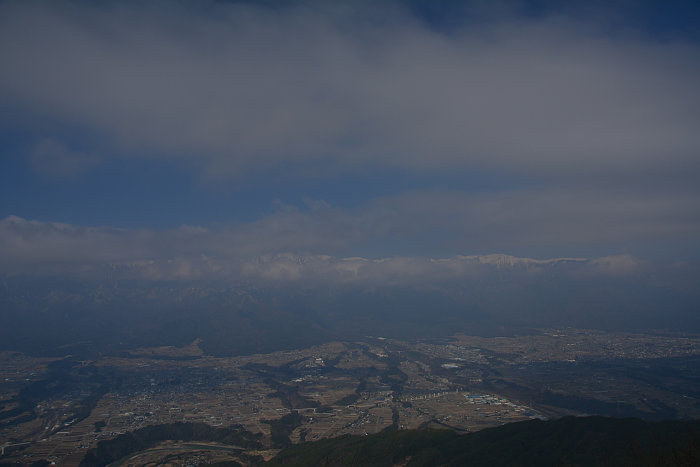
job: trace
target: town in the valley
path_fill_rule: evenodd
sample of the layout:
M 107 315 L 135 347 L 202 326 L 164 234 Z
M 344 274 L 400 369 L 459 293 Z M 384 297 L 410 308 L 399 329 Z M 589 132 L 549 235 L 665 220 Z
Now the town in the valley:
M 197 422 L 220 428 L 237 425 L 259 436 L 263 447 L 254 453 L 259 458 L 271 458 L 282 445 L 349 434 L 362 435 L 389 429 L 440 428 L 468 432 L 521 420 L 592 414 L 653 419 L 700 418 L 700 335 L 619 333 L 574 329 L 545 329 L 531 335 L 484 337 L 459 335 L 448 338 L 407 341 L 371 336 L 355 342 L 333 342 L 308 348 L 234 357 L 205 356 L 196 341 L 186 347 L 137 348 L 120 355 L 84 361 L 68 355 L 61 358 L 34 357 L 15 352 L 0 353 L 0 462 L 30 463 L 41 459 L 61 465 L 78 465 L 86 452 L 100 441 L 149 426 L 179 422 Z M 166 455 L 195 448 L 172 442 L 159 450 L 140 454 L 122 464 L 142 465 Z M 211 463 L 227 453 L 226 446 L 197 445 L 188 465 Z

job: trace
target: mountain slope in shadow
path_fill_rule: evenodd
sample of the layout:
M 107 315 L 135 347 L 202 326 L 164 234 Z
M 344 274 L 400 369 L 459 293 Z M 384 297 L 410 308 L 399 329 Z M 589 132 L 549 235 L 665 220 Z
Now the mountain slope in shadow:
M 389 431 L 367 436 L 346 436 L 295 445 L 282 451 L 264 465 L 275 466 L 306 466 L 310 465 L 329 466 L 388 466 L 392 465 L 415 466 L 464 466 L 533 465 L 544 466 L 579 465 L 700 465 L 700 420 L 664 422 L 650 422 L 637 419 L 619 419 L 603 417 L 567 417 L 554 421 L 532 420 L 509 424 L 464 435 L 444 430 L 421 430 Z

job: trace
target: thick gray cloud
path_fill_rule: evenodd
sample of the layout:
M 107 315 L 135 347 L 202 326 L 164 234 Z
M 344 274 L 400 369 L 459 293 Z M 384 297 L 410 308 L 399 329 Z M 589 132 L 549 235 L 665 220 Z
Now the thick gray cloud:
M 346 170 L 363 169 L 367 164 L 425 170 L 478 168 L 559 177 L 635 172 L 651 177 L 657 170 L 698 175 L 700 111 L 700 51 L 696 45 L 675 42 L 657 43 L 640 38 L 610 38 L 592 26 L 556 16 L 532 20 L 512 19 L 459 29 L 448 35 L 431 29 L 398 7 L 384 6 L 365 14 L 351 8 L 302 5 L 275 10 L 240 4 L 109 3 L 72 8 L 70 4 L 5 2 L 0 5 L 0 99 L 4 118 L 25 122 L 40 118 L 82 128 L 106 137 L 115 154 L 168 157 L 190 161 L 205 174 L 229 176 L 286 163 L 294 167 L 323 161 L 324 167 Z
M 385 235 L 397 238 L 407 237 L 432 229 L 434 237 L 441 238 L 458 251 L 523 251 L 548 247 L 555 251 L 570 251 L 574 247 L 587 245 L 610 251 L 635 242 L 655 242 L 660 244 L 691 241 L 700 234 L 700 220 L 697 209 L 700 204 L 700 195 L 694 193 L 646 190 L 632 191 L 601 190 L 596 187 L 549 187 L 492 193 L 436 192 L 414 192 L 375 201 L 374 211 L 382 213 L 383 221 L 388 223 Z
M 281 206 L 278 211 L 248 223 L 216 229 L 187 226 L 165 230 L 130 230 L 33 221 L 10 216 L 0 222 L 0 273 L 26 272 L 89 275 L 97 272 L 152 279 L 175 278 L 187 279 L 213 277 L 230 278 L 246 276 L 271 279 L 316 277 L 349 280 L 357 276 L 382 278 L 422 276 L 428 271 L 440 278 L 466 272 L 452 263 L 416 257 L 416 251 L 433 252 L 436 258 L 464 254 L 500 252 L 519 255 L 532 251 L 557 251 L 572 255 L 583 253 L 589 256 L 629 253 L 632 241 L 665 244 L 688 244 L 700 237 L 700 221 L 697 217 L 698 196 L 691 194 L 649 194 L 645 196 L 597 191 L 544 191 L 530 190 L 506 193 L 415 192 L 374 200 L 354 209 L 344 209 L 309 200 L 307 208 Z M 635 261 L 617 260 L 613 263 L 598 263 L 599 271 L 622 271 L 635 268 Z M 338 259 L 359 254 L 370 259 Z M 309 264 L 297 261 L 299 257 L 314 258 Z

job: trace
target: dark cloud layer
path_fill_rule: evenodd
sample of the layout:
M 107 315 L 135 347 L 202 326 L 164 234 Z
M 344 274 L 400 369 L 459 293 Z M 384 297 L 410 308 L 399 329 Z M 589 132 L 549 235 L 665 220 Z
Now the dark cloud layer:
M 48 118 L 105 135 L 123 153 L 187 159 L 208 174 L 228 175 L 291 161 L 293 165 L 324 160 L 347 170 L 371 164 L 427 170 L 474 167 L 573 176 L 610 171 L 652 171 L 672 165 L 679 171 L 698 169 L 700 106 L 696 83 L 700 77 L 700 52 L 696 44 L 604 37 L 594 26 L 555 16 L 527 20 L 515 18 L 457 29 L 448 35 L 430 28 L 399 6 L 363 10 L 315 5 L 273 9 L 247 4 L 219 4 L 127 3 L 72 6 L 68 4 L 5 2 L 0 7 L 0 53 L 4 70 L 0 82 L 4 102 L 31 118 Z

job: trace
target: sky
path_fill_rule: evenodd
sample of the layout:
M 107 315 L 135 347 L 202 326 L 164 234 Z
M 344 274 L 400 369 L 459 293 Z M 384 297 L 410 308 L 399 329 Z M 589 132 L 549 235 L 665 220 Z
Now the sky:
M 270 258 L 335 258 L 392 259 L 398 269 L 422 261 L 498 253 L 533 258 L 616 257 L 625 265 L 640 260 L 697 261 L 700 257 L 700 9 L 698 2 L 225 2 L 34 2 L 0 0 L 0 273 L 84 273 L 117 268 L 145 278 L 192 278 L 269 263 Z

